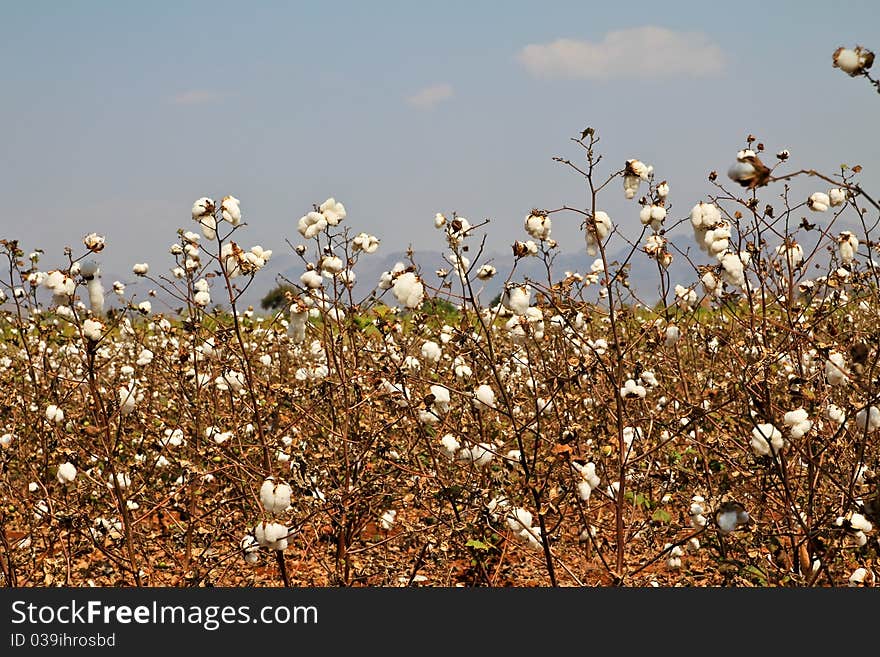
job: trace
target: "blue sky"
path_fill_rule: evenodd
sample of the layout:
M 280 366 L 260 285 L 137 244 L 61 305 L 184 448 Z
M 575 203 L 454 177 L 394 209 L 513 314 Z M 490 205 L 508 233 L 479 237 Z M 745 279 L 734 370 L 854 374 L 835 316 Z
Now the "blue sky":
M 710 191 L 706 172 L 726 169 L 748 133 L 756 134 L 771 152 L 789 147 L 793 164 L 833 172 L 841 162 L 863 164 L 865 187 L 880 188 L 880 155 L 875 137 L 880 98 L 864 80 L 853 80 L 830 66 L 836 46 L 860 44 L 880 50 L 880 7 L 872 2 L 632 3 L 545 2 L 324 2 L 320 3 L 128 2 L 0 2 L 0 80 L 3 133 L 0 184 L 5 211 L 0 219 L 0 237 L 19 239 L 25 249 L 46 248 L 45 265 L 62 264 L 61 249 L 93 230 L 107 235 L 103 271 L 124 275 L 135 261 L 170 267 L 167 249 L 178 227 L 193 228 L 189 208 L 199 196 L 237 195 L 249 226 L 241 241 L 285 252 L 285 237 L 297 242 L 296 222 L 312 205 L 332 195 L 346 204 L 349 227 L 378 235 L 383 253 L 407 248 L 442 250 L 444 244 L 432 225 L 433 213 L 456 211 L 474 221 L 490 217 L 489 248 L 505 252 L 514 239 L 525 238 L 521 221 L 530 208 L 585 203 L 580 181 L 550 159 L 555 155 L 582 157 L 567 139 L 588 125 L 598 129 L 609 172 L 636 156 L 671 183 L 672 217 L 681 217 Z M 615 189 L 605 205 L 617 224 L 638 226 L 638 208 Z M 558 219 L 553 230 L 568 251 L 580 248 L 576 219 Z M 645 28 L 661 28 L 670 39 L 653 48 L 646 45 Z

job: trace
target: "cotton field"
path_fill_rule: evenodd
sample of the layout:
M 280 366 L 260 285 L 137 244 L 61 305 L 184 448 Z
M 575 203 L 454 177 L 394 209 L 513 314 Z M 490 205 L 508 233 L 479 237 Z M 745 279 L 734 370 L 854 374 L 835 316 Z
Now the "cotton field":
M 481 244 L 489 223 L 445 211 L 420 219 L 434 226 L 449 265 L 433 288 L 415 260 L 397 263 L 363 299 L 353 294 L 360 263 L 382 249 L 382 235 L 336 197 L 320 200 L 291 223 L 290 244 L 254 245 L 248 234 L 247 199 L 198 197 L 166 251 L 132 264 L 130 282 L 103 280 L 101 258 L 116 245 L 83 225 L 81 240 L 64 253 L 47 253 L 4 236 L 0 285 L 0 497 L 0 577 L 5 585 L 140 586 L 715 586 L 868 586 L 876 580 L 880 515 L 880 310 L 877 227 L 880 205 L 862 185 L 858 165 L 822 174 L 784 149 L 774 153 L 750 134 L 709 176 L 712 193 L 704 199 L 676 199 L 675 181 L 633 156 L 616 167 L 600 158 L 595 129 L 575 136 L 570 159 L 559 159 L 587 191 L 588 206 L 525 210 L 507 262 L 486 261 Z M 581 221 L 583 269 L 555 272 L 553 223 Z M 258 312 L 239 303 L 244 289 L 289 285 L 281 312 Z M 262 270 L 282 248 L 301 258 L 302 274 L 290 281 L 265 280 Z M 658 300 L 643 300 L 627 279 L 635 260 L 651 261 Z M 869 51 L 840 49 L 834 65 L 854 77 L 870 69 Z M 546 278 L 524 278 L 517 267 L 527 258 L 544 262 Z M 630 244 L 627 260 L 611 260 L 608 246 L 614 238 Z M 504 280 L 496 300 L 480 297 L 483 281 Z M 689 278 L 674 278 L 668 269 L 675 259 L 692 265 Z M 613 215 L 602 202 L 615 194 L 627 212 Z

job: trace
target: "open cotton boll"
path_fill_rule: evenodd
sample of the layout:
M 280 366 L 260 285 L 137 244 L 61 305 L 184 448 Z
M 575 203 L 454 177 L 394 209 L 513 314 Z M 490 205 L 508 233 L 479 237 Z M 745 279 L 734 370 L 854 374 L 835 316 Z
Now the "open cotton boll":
M 481 384 L 474 392 L 474 402 L 475 406 L 480 407 L 481 405 L 490 408 L 495 408 L 496 402 L 495 393 L 489 385 L 485 384 Z
M 439 362 L 442 355 L 442 351 L 439 345 L 433 341 L 426 341 L 422 346 L 420 352 L 423 358 L 427 361 L 435 363 Z
M 352 240 L 352 248 L 353 252 L 362 251 L 367 254 L 371 254 L 377 251 L 381 241 L 376 237 L 363 232 L 361 232 Z
M 104 328 L 103 324 L 97 320 L 87 319 L 83 323 L 82 330 L 83 328 L 83 334 L 89 341 L 97 342 L 101 339 Z
M 47 420 L 56 424 L 61 424 L 64 420 L 64 411 L 56 405 L 52 404 L 53 405 L 48 405 L 45 411 L 45 416 Z
M 469 462 L 478 467 L 482 467 L 487 465 L 494 459 L 494 454 L 492 450 L 492 446 L 487 443 L 480 443 L 471 447 L 465 447 L 460 450 L 457 455 L 458 460 Z
M 250 565 L 257 563 L 259 556 L 259 544 L 256 538 L 250 534 L 246 534 L 240 542 L 240 550 L 245 561 Z
M 412 309 L 420 307 L 424 299 L 424 286 L 415 273 L 411 272 L 404 272 L 396 277 L 393 283 L 392 290 L 398 302 L 407 308 Z
M 480 267 L 477 272 L 477 278 L 480 280 L 488 280 L 495 276 L 498 270 L 493 266 L 488 264 L 485 264 Z
M 288 527 L 279 523 L 270 523 L 266 521 L 261 521 L 254 527 L 254 536 L 259 545 L 269 549 L 283 551 L 288 547 Z
M 874 578 L 873 574 L 864 567 L 859 567 L 852 573 L 848 579 L 848 587 L 855 587 L 870 586 L 873 584 Z
M 880 409 L 874 406 L 870 406 L 869 408 L 863 408 L 857 412 L 855 418 L 856 424 L 862 431 L 866 431 L 870 433 L 877 431 L 880 427 Z
M 451 434 L 445 434 L 440 440 L 441 451 L 445 456 L 451 460 L 454 459 L 461 447 L 459 441 Z
M 321 276 L 317 271 L 309 269 L 300 276 L 300 280 L 303 285 L 310 289 L 318 289 L 324 284 Z
M 845 357 L 842 353 L 835 351 L 831 351 L 825 363 L 824 370 L 826 381 L 831 385 L 842 385 L 847 383 L 849 379 L 849 372 L 846 365 Z
M 643 225 L 652 227 L 650 228 L 655 231 L 659 230 L 667 214 L 665 207 L 661 205 L 644 205 L 640 212 L 640 220 Z
M 785 413 L 783 421 L 786 426 L 790 429 L 791 436 L 796 439 L 800 438 L 804 435 L 809 432 L 812 427 L 812 421 L 809 420 L 807 411 L 803 408 L 799 408 L 795 410 Z
M 337 225 L 347 216 L 345 208 L 341 202 L 338 202 L 332 197 L 324 201 L 319 207 L 319 211 L 325 218 L 328 225 L 333 226 Z
M 505 519 L 508 526 L 514 533 L 518 533 L 524 529 L 531 528 L 533 520 L 532 514 L 526 509 L 517 507 L 508 511 Z
M 262 484 L 260 490 L 260 501 L 264 508 L 268 513 L 279 514 L 285 512 L 290 505 L 292 491 L 290 486 L 286 483 L 282 481 L 277 481 L 272 477 L 268 477 Z
M 624 399 L 644 399 L 647 391 L 645 387 L 636 383 L 633 379 L 627 379 L 623 387 L 620 388 L 620 396 Z
M 798 268 L 803 263 L 804 257 L 803 249 L 800 244 L 793 241 L 785 243 L 776 248 L 776 253 L 786 261 L 793 268 Z
M 668 569 L 675 570 L 680 569 L 682 564 L 681 559 L 684 553 L 680 545 L 674 545 L 670 543 L 666 543 L 664 546 L 664 551 L 668 550 L 666 564 Z
M 716 522 L 721 533 L 726 534 L 733 532 L 740 526 L 749 522 L 750 518 L 749 514 L 741 504 L 736 502 L 729 501 L 722 504 L 717 511 L 715 516 Z
M 753 428 L 750 444 L 754 452 L 757 456 L 769 456 L 771 452 L 775 454 L 782 450 L 784 446 L 784 440 L 782 434 L 773 424 L 767 423 L 762 423 Z
M 322 213 L 312 211 L 300 218 L 298 222 L 298 230 L 303 237 L 307 239 L 312 239 L 327 227 L 328 223 L 325 217 Z
M 10 432 L 0 435 L 0 447 L 4 448 L 8 448 L 12 444 L 16 437 L 13 433 Z
M 591 223 L 595 228 L 595 234 L 589 226 L 586 231 L 586 237 L 587 251 L 589 255 L 594 256 L 598 253 L 598 245 L 608 236 L 612 229 L 612 223 L 608 214 L 603 211 L 596 211 Z
M 854 49 L 838 47 L 833 54 L 833 66 L 839 68 L 850 76 L 854 77 L 862 74 L 872 67 L 874 59 L 874 53 L 867 49 L 857 45 Z
M 68 485 L 74 482 L 77 474 L 77 469 L 71 462 L 66 462 L 59 465 L 57 470 L 56 477 L 59 483 L 63 485 Z
M 525 218 L 525 231 L 534 239 L 544 241 L 549 240 L 552 227 L 552 222 L 549 216 L 544 213 L 534 211 Z
M 108 482 L 108 488 L 113 490 L 114 486 L 114 480 L 120 489 L 124 490 L 129 488 L 131 484 L 131 480 L 130 476 L 126 473 L 117 473 L 115 476 L 115 480 L 113 475 L 110 476 Z
M 509 284 L 503 289 L 501 300 L 502 305 L 516 315 L 521 316 L 525 314 L 530 304 L 531 298 L 531 286 L 527 285 L 521 285 Z
M 393 509 L 389 509 L 382 514 L 379 519 L 379 525 L 382 530 L 387 531 L 391 530 L 395 522 L 397 514 L 397 511 Z
M 225 196 L 221 201 L 221 211 L 222 219 L 234 226 L 238 226 L 241 222 L 242 217 L 239 199 L 233 196 Z
M 837 238 L 840 258 L 842 263 L 847 264 L 851 263 L 854 259 L 857 253 L 859 246 L 859 240 L 851 231 L 843 231 Z
M 823 192 L 815 192 L 807 199 L 807 205 L 809 209 L 815 212 L 823 212 L 827 211 L 831 204 L 829 195 Z
M 431 405 L 438 413 L 443 414 L 448 412 L 450 401 L 450 392 L 446 387 L 439 385 L 430 385 L 430 393 L 433 397 L 433 401 Z
M 90 251 L 94 253 L 100 252 L 105 246 L 105 237 L 94 232 L 84 235 L 83 242 L 84 246 Z

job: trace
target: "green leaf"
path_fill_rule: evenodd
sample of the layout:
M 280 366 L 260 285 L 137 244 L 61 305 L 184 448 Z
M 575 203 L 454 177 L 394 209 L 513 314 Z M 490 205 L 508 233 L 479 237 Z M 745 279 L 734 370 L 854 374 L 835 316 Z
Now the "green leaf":
M 490 549 L 490 545 L 480 540 L 476 539 L 469 539 L 466 544 L 466 547 L 472 548 L 476 550 L 484 551 L 488 551 Z
M 671 521 L 671 514 L 664 509 L 657 508 L 653 513 L 651 519 L 657 522 L 667 523 Z

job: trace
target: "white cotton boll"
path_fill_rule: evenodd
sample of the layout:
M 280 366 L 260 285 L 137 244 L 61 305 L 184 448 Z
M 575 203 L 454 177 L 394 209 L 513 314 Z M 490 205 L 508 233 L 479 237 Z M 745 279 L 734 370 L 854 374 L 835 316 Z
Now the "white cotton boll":
M 211 302 L 211 297 L 209 292 L 205 291 L 199 291 L 194 294 L 193 298 L 193 302 L 198 306 L 203 308 L 208 306 Z
M 861 65 L 859 55 L 855 50 L 847 48 L 838 48 L 833 55 L 833 65 L 839 68 L 846 73 L 850 75 L 854 75 L 860 72 Z
M 5 433 L 2 435 L 0 435 L 0 447 L 4 448 L 8 448 L 16 438 L 15 434 L 11 433 Z
M 262 520 L 254 529 L 254 536 L 257 542 L 263 547 L 273 550 L 284 551 L 288 546 L 288 527 L 279 523 L 270 523 Z
M 793 268 L 797 268 L 803 263 L 804 255 L 803 248 L 795 242 L 780 245 L 776 249 L 776 253 L 786 261 Z
M 105 246 L 105 237 L 93 232 L 86 235 L 83 239 L 83 244 L 88 250 L 94 253 L 100 252 Z
M 666 346 L 671 346 L 675 344 L 679 340 L 681 336 L 681 332 L 678 326 L 674 325 L 669 325 L 666 329 L 664 333 L 664 341 Z
M 319 263 L 319 267 L 325 274 L 334 275 L 340 273 L 344 268 L 344 264 L 340 257 L 334 256 L 324 256 Z
M 496 267 L 487 264 L 480 267 L 477 272 L 477 278 L 480 280 L 488 280 L 495 276 L 497 272 Z
M 300 275 L 300 280 L 303 285 L 310 289 L 318 289 L 324 284 L 321 276 L 316 270 L 309 270 Z
M 623 387 L 620 388 L 620 396 L 624 399 L 644 399 L 647 391 L 645 387 L 636 383 L 633 379 L 627 379 Z
M 225 196 L 221 202 L 221 209 L 222 219 L 234 226 L 238 226 L 241 222 L 242 217 L 240 207 L 240 200 L 232 196 Z
M 782 434 L 776 427 L 769 423 L 763 423 L 757 425 L 752 431 L 752 436 L 750 444 L 754 452 L 757 456 L 769 456 L 771 452 L 775 454 L 782 450 L 784 446 L 784 440 Z
M 623 186 L 626 199 L 632 199 L 638 191 L 640 184 L 640 177 L 626 173 L 623 178 Z
M 721 533 L 726 534 L 733 532 L 740 526 L 749 522 L 750 517 L 747 511 L 743 508 L 741 504 L 734 502 L 727 502 L 721 505 L 716 515 L 716 522 Z
M 418 308 L 422 303 L 424 299 L 424 286 L 414 272 L 405 272 L 394 279 L 392 290 L 398 302 L 407 308 L 411 309 Z
M 133 273 L 140 276 L 143 276 L 147 274 L 149 270 L 149 263 L 136 263 L 132 268 Z
M 268 513 L 279 514 L 285 512 L 290 505 L 292 491 L 290 486 L 286 482 L 278 481 L 270 477 L 263 481 L 260 491 L 260 501 L 264 508 Z
M 525 314 L 529 306 L 531 299 L 531 287 L 527 285 L 511 285 L 505 286 L 501 299 L 502 305 L 516 315 L 521 316 Z
M 650 387 L 657 387 L 659 384 L 657 379 L 653 372 L 649 371 L 643 371 L 639 377 L 643 384 Z
M 869 433 L 877 431 L 880 427 L 880 409 L 874 406 L 870 406 L 869 408 L 863 408 L 857 412 L 855 418 L 856 424 L 860 430 L 869 432 Z
M 479 468 L 487 465 L 493 460 L 494 456 L 491 445 L 487 443 L 480 443 L 469 448 L 462 448 L 457 455 L 458 459 L 470 462 Z
M 440 440 L 441 451 L 445 456 L 451 460 L 455 458 L 455 456 L 460 450 L 461 446 L 458 440 L 451 434 L 445 434 Z
M 872 523 L 863 515 L 859 513 L 852 513 L 849 519 L 850 524 L 854 529 L 868 533 L 872 531 L 873 527 Z
M 537 240 L 545 241 L 550 239 L 552 224 L 550 217 L 545 214 L 537 213 L 530 213 L 525 220 L 525 230 L 531 237 Z
M 433 341 L 426 341 L 422 346 L 420 352 L 423 358 L 427 361 L 434 363 L 436 363 L 440 361 L 442 355 L 442 351 L 439 345 Z
M 82 327 L 84 336 L 89 340 L 96 342 L 101 339 L 104 328 L 103 324 L 98 321 L 90 319 L 86 319 L 83 323 Z
M 533 515 L 527 510 L 523 508 L 514 508 L 508 512 L 505 519 L 508 526 L 514 533 L 518 533 L 524 529 L 531 528 L 533 520 Z
M 587 481 L 582 480 L 577 483 L 576 488 L 578 496 L 580 500 L 585 502 L 589 500 L 593 489 Z
M 438 413 L 443 414 L 448 412 L 450 401 L 450 392 L 446 387 L 439 385 L 430 385 L 430 394 L 433 395 L 434 399 L 432 406 Z
M 848 587 L 854 587 L 869 586 L 874 578 L 867 569 L 863 567 L 859 567 L 851 574 L 848 580 Z
M 352 240 L 352 248 L 354 252 L 362 251 L 367 254 L 371 254 L 377 251 L 381 241 L 376 237 L 363 232 L 361 232 Z
M 495 408 L 496 402 L 495 393 L 489 385 L 485 384 L 481 384 L 474 392 L 474 403 L 477 407 L 484 406 L 490 408 Z
M 118 485 L 120 489 L 124 490 L 129 488 L 131 484 L 130 476 L 126 473 L 117 473 L 115 477 L 115 481 Z M 111 475 L 108 481 L 108 488 L 113 489 L 114 487 L 114 477 Z
M 61 424 L 64 420 L 64 411 L 56 405 L 52 404 L 53 405 L 48 405 L 45 411 L 45 416 L 47 420 L 56 424 Z
M 328 225 L 335 226 L 339 224 L 346 216 L 346 211 L 344 205 L 331 197 L 324 201 L 319 207 L 319 211 L 325 218 Z
M 120 411 L 123 416 L 127 416 L 134 410 L 139 399 L 139 393 L 133 382 L 125 386 L 119 387 L 118 394 L 120 401 Z
M 831 351 L 825 363 L 824 371 L 827 382 L 831 385 L 843 385 L 847 383 L 849 379 L 849 372 L 847 368 L 844 355 L 836 351 Z
M 649 226 L 656 231 L 660 229 L 663 221 L 666 217 L 666 210 L 663 206 L 657 205 L 644 205 L 640 212 L 640 220 L 643 225 Z
M 840 425 L 844 424 L 846 418 L 845 411 L 836 405 L 834 404 L 829 404 L 827 411 L 827 417 L 832 421 Z
M 857 253 L 859 246 L 859 240 L 851 231 L 844 231 L 838 236 L 837 240 L 839 247 L 840 260 L 845 264 L 851 263 L 854 259 Z
M 68 485 L 73 483 L 77 474 L 77 469 L 71 462 L 66 462 L 58 466 L 56 476 L 59 483 L 63 485 Z
M 846 191 L 840 188 L 833 188 L 829 190 L 828 194 L 830 205 L 833 207 L 838 207 L 846 202 L 847 195 Z
M 786 426 L 789 427 L 792 438 L 798 439 L 810 431 L 813 422 L 809 420 L 807 411 L 803 408 L 798 409 L 785 413 L 783 421 Z
M 743 263 L 738 254 L 729 252 L 720 257 L 721 271 L 722 277 L 724 281 L 733 286 L 741 289 L 745 287 L 746 285 Z
M 473 374 L 472 369 L 466 363 L 460 362 L 454 366 L 454 373 L 457 379 L 462 379 L 462 380 L 471 378 Z
M 136 365 L 141 366 L 145 366 L 151 363 L 154 357 L 153 351 L 145 348 L 140 352 L 136 361 Z
M 439 229 L 443 227 L 447 222 L 447 218 L 441 213 L 436 213 L 434 217 L 434 224 L 435 228 Z
M 823 192 L 815 192 L 808 198 L 807 205 L 813 212 L 823 212 L 827 211 L 831 204 L 829 195 Z
M 594 235 L 593 230 L 588 227 L 586 231 L 586 235 L 587 251 L 589 255 L 595 256 L 598 252 L 598 245 L 608 236 L 612 229 L 612 224 L 609 215 L 603 211 L 596 211 L 593 220 L 596 234 Z
M 240 543 L 240 549 L 244 559 L 249 565 L 253 565 L 257 563 L 259 559 L 259 544 L 256 538 L 250 534 L 246 534 Z
M 393 509 L 389 509 L 382 514 L 379 519 L 379 525 L 382 530 L 387 531 L 391 530 L 396 520 L 397 511 Z
M 670 189 L 668 184 L 665 180 L 657 186 L 657 195 L 662 199 L 666 199 L 669 193 Z
M 325 217 L 322 213 L 313 211 L 301 217 L 298 223 L 298 230 L 303 237 L 307 239 L 312 239 L 327 227 L 328 223 Z
M 864 74 L 873 65 L 874 57 L 874 53 L 867 49 L 857 45 L 856 48 L 852 49 L 840 47 L 833 53 L 833 66 L 839 68 L 852 77 Z
M 213 241 L 216 237 L 216 230 L 217 222 L 212 213 L 201 217 L 198 220 L 201 226 L 202 233 L 207 240 Z

